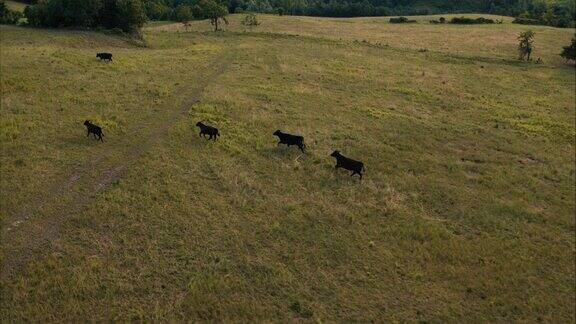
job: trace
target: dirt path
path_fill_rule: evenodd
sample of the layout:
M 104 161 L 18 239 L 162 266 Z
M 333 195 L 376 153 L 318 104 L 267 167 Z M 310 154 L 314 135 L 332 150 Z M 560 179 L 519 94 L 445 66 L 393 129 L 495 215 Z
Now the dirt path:
M 44 254 L 51 249 L 51 242 L 58 234 L 61 226 L 71 215 L 81 212 L 98 194 L 103 192 L 122 177 L 130 167 L 134 163 L 146 152 L 165 136 L 170 128 L 183 117 L 192 105 L 200 102 L 203 91 L 214 81 L 225 72 L 232 60 L 233 46 L 227 49 L 211 64 L 202 78 L 193 87 L 182 90 L 188 92 L 185 100 L 175 110 L 165 117 L 161 124 L 139 141 L 127 143 L 117 152 L 112 152 L 107 156 L 102 156 L 87 163 L 80 168 L 72 172 L 70 176 L 53 185 L 48 196 L 40 197 L 22 208 L 16 215 L 10 218 L 1 231 L 2 249 L 2 267 L 0 273 L 2 280 L 6 280 L 22 270 L 25 265 L 36 255 Z

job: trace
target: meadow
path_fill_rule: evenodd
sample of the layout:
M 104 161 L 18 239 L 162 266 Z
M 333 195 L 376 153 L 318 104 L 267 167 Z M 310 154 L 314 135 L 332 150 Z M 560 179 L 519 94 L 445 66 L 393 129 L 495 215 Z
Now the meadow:
M 26 6 L 24 3 L 19 2 L 10 0 L 6 0 L 6 3 L 9 9 L 10 8 L 12 10 L 19 11 L 23 12 Z
M 575 318 L 575 190 L 576 84 L 574 69 L 556 55 L 570 40 L 573 30 L 510 24 L 474 26 L 433 25 L 426 22 L 436 17 L 418 17 L 418 24 L 392 25 L 384 18 L 336 19 L 258 15 L 262 25 L 249 29 L 239 24 L 243 15 L 232 15 L 224 32 L 212 32 L 207 21 L 193 22 L 188 29 L 181 24 L 156 23 L 143 28 L 144 43 L 94 32 L 0 26 L 1 109 L 0 120 L 1 322 L 111 320 L 186 321 L 445 322 L 573 322 Z M 516 34 L 529 28 L 536 32 L 534 56 L 543 58 L 544 64 L 517 61 Z M 363 182 L 341 170 L 336 171 L 330 153 L 335 149 L 366 164 Z M 305 135 L 308 153 L 276 144 L 275 129 Z M 198 137 L 197 120 L 219 127 L 222 137 L 213 143 Z M 104 127 L 104 144 L 85 137 L 85 118 Z M 102 50 L 114 53 L 114 63 L 100 62 L 94 55 Z

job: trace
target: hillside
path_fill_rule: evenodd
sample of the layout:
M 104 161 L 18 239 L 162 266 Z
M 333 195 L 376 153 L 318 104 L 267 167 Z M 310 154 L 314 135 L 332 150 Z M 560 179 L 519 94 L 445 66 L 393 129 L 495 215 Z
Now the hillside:
M 98 33 L 0 26 L 1 109 L 0 114 L 1 321 L 198 321 L 445 322 L 573 322 L 575 290 L 575 87 L 574 70 L 556 56 L 572 36 L 572 30 L 509 24 L 482 26 L 437 26 L 425 22 L 403 26 L 388 24 L 385 18 L 343 19 L 261 16 L 262 25 L 247 31 L 239 24 L 242 15 L 232 15 L 226 31 L 213 33 L 208 22 L 194 22 L 187 30 L 180 24 L 153 24 L 143 30 L 146 47 L 122 38 Z M 543 58 L 544 64 L 518 62 L 515 50 L 516 34 L 529 28 L 536 30 L 535 56 Z M 338 169 L 329 155 L 335 149 L 366 164 L 363 182 Z M 305 136 L 308 152 L 276 145 L 275 129 Z M 215 143 L 198 138 L 197 120 L 217 126 L 223 135 Z M 86 137 L 86 118 L 104 127 L 104 143 Z M 114 53 L 114 62 L 100 62 L 94 54 L 105 51 Z
M 26 6 L 24 3 L 10 0 L 7 0 L 5 1 L 9 9 L 10 8 L 12 10 L 23 12 Z

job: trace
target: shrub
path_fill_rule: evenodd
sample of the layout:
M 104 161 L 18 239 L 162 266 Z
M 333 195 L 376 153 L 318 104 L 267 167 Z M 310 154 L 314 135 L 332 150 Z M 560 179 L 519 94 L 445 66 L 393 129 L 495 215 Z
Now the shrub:
M 19 21 L 23 16 L 22 12 L 14 11 L 9 9 L 4 1 L 0 1 L 0 24 L 17 24 Z
M 476 18 L 476 19 L 464 17 L 455 17 L 451 19 L 450 23 L 453 24 L 494 24 L 495 22 L 494 20 L 482 17 Z
M 563 52 L 559 55 L 569 61 L 575 61 L 576 63 L 576 36 L 574 36 L 571 41 L 571 44 L 565 47 L 563 47 Z
M 446 23 L 446 19 L 443 17 L 441 17 L 437 20 L 430 20 L 430 23 L 435 24 L 442 24 Z
M 513 23 L 517 24 L 530 25 L 544 25 L 544 23 L 542 21 L 535 19 L 520 17 L 518 17 L 513 20 Z
M 411 20 L 405 17 L 398 17 L 396 18 L 390 18 L 389 21 L 391 23 L 399 24 L 400 23 L 414 23 L 417 21 L 415 20 Z
M 259 25 L 260 25 L 260 23 L 257 19 L 257 18 L 256 14 L 252 13 L 245 15 L 241 22 L 242 24 L 243 25 L 247 27 L 255 27 Z
M 531 59 L 531 54 L 533 50 L 534 37 L 535 33 L 533 31 L 529 30 L 528 31 L 522 32 L 518 37 L 519 44 L 518 45 L 519 59 L 522 60 L 526 59 L 528 61 L 532 60 Z

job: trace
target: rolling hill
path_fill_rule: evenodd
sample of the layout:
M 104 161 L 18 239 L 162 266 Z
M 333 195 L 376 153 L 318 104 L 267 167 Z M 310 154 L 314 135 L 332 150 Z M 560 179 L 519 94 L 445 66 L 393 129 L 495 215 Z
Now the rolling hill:
M 502 25 L 471 26 L 431 25 L 424 16 L 414 25 L 391 25 L 383 18 L 340 19 L 259 15 L 262 25 L 246 30 L 240 23 L 243 15 L 232 15 L 225 32 L 211 32 L 208 21 L 194 22 L 190 25 L 155 23 L 143 28 L 144 45 L 125 38 L 92 32 L 0 26 L 1 107 L 0 120 L 1 322 L 40 321 L 201 321 L 434 322 L 573 322 L 575 290 L 575 71 L 557 56 L 573 35 L 571 30 L 512 25 L 507 17 Z M 518 62 L 515 44 L 518 33 L 529 28 L 536 32 L 534 57 L 542 57 L 544 64 Z M 335 150 L 366 163 L 364 181 L 335 168 L 330 153 Z M 305 136 L 307 154 L 276 144 L 275 129 Z M 219 127 L 222 137 L 212 143 L 198 136 L 197 120 Z M 104 144 L 87 137 L 83 122 L 88 119 L 104 128 Z M 96 52 L 113 52 L 114 62 L 100 62 Z

